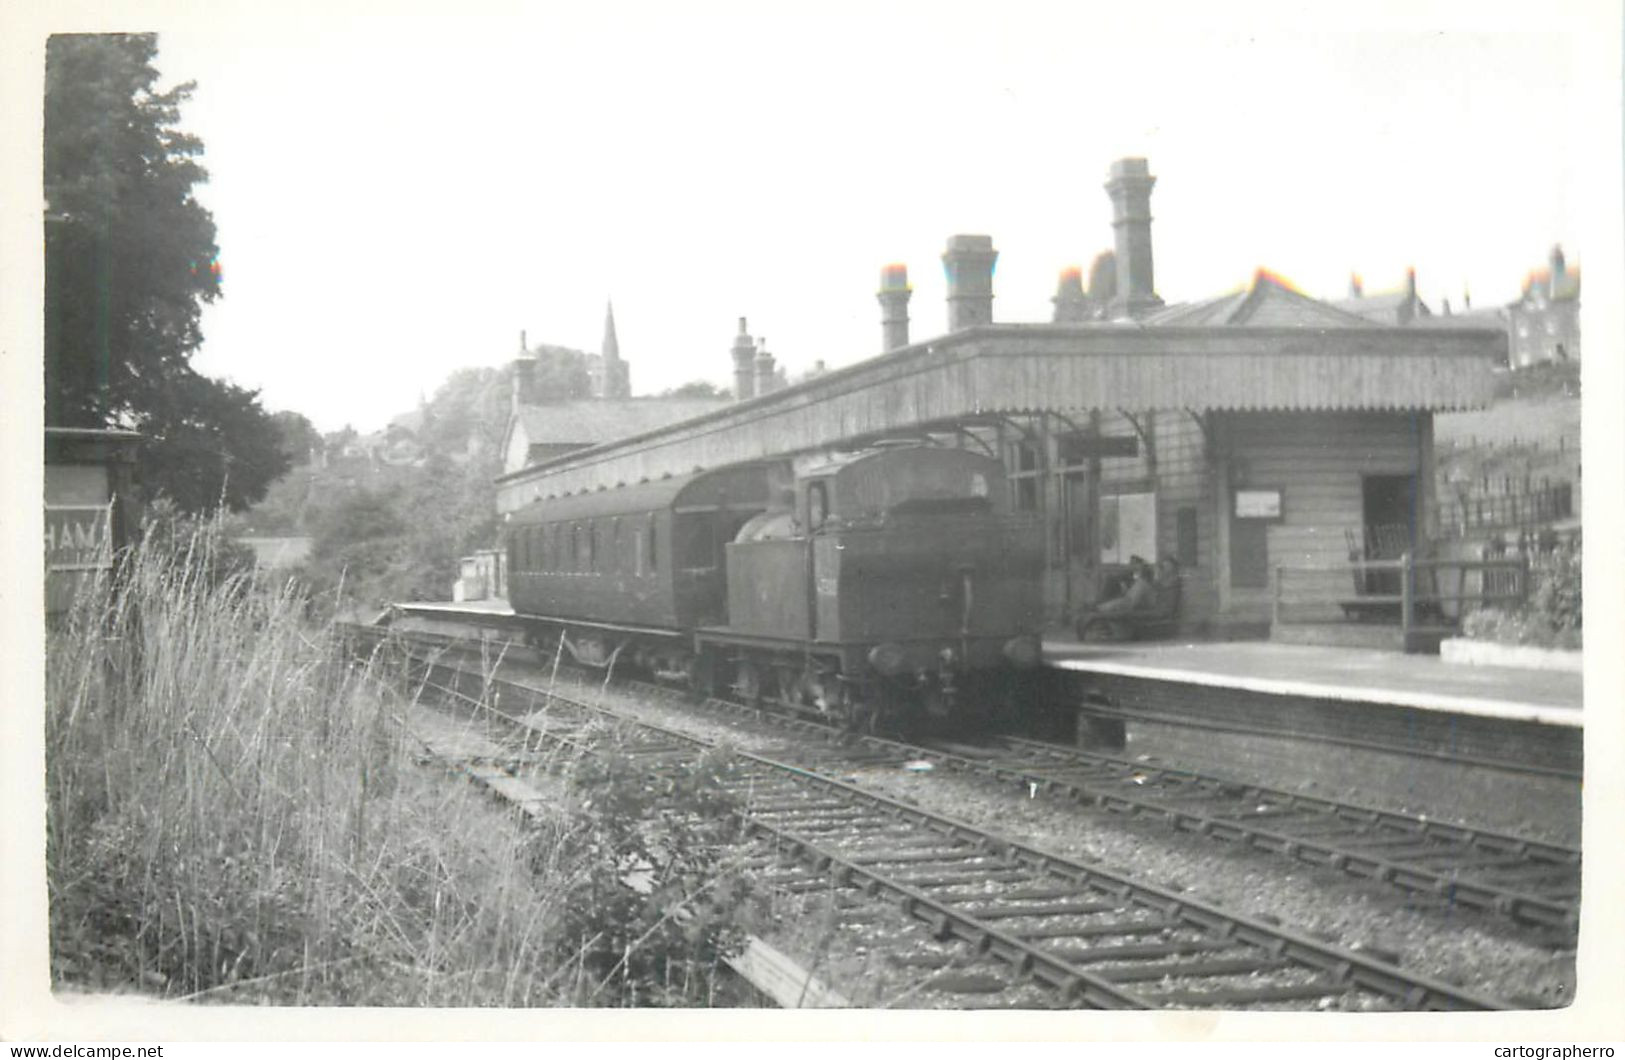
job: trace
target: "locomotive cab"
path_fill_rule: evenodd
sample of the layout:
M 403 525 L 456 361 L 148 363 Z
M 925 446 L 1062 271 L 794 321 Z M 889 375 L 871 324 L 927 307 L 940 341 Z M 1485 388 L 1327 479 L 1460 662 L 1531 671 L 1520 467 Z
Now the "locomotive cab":
M 757 671 L 767 664 L 778 670 L 766 683 L 818 702 L 913 698 L 935 713 L 947 711 L 964 678 L 1037 662 L 1041 560 L 1036 524 L 1010 515 L 1002 465 L 990 458 L 962 450 L 911 446 L 853 453 L 801 471 L 792 494 L 744 525 L 727 549 L 728 627 L 707 631 L 742 648 L 775 641 L 796 646 L 800 673 L 789 673 L 783 660 L 768 664 L 754 661 L 750 650 L 736 655 L 746 688 L 754 689 L 765 682 Z

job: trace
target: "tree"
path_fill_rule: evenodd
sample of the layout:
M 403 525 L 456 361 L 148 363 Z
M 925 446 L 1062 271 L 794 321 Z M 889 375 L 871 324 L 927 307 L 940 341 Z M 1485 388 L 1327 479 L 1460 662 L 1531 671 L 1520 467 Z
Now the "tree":
M 545 403 L 582 399 L 592 397 L 591 375 L 587 367 L 587 355 L 581 351 L 565 347 L 545 345 L 535 348 L 535 362 L 532 395 L 534 400 Z
M 276 449 L 276 436 L 254 392 L 204 378 L 190 369 L 189 358 L 201 343 L 201 305 L 219 296 L 221 279 L 213 218 L 192 193 L 206 178 L 200 140 L 178 128 L 179 107 L 192 94 L 191 82 L 158 93 L 154 34 L 65 35 L 47 41 L 43 176 L 46 199 L 45 377 L 48 424 L 131 427 L 148 436 L 142 459 L 145 486 L 167 493 L 187 512 L 212 508 L 223 500 L 235 509 L 258 497 L 286 464 Z
M 726 398 L 730 395 L 728 391 L 707 380 L 693 380 L 665 392 L 663 396 L 683 398 Z
M 271 414 L 270 419 L 278 435 L 278 447 L 291 466 L 300 466 L 309 462 L 313 451 L 323 448 L 322 437 L 308 418 L 297 412 L 284 410 Z
M 184 368 L 171 372 L 166 387 L 150 396 L 138 422 L 143 435 L 137 466 L 141 484 L 149 494 L 167 496 L 186 513 L 207 512 L 221 506 L 239 512 L 263 497 L 270 483 L 290 469 L 276 425 L 258 404 L 256 392 L 213 380 Z

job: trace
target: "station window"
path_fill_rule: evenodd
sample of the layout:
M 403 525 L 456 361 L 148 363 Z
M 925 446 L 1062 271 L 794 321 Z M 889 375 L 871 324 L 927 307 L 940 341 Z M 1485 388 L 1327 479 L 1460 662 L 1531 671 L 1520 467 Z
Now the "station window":
M 1012 494 L 1012 506 L 1019 511 L 1037 511 L 1039 507 L 1040 471 L 1039 450 L 1033 445 L 1018 442 L 1011 444 L 1011 470 L 1009 477 Z

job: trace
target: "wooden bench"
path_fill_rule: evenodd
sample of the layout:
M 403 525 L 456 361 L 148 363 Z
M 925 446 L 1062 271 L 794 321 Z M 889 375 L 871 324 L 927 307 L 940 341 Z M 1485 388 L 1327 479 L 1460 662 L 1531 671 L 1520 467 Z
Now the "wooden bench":
M 1078 641 L 1098 640 L 1123 641 L 1171 636 L 1177 632 L 1182 582 L 1177 580 L 1170 586 L 1159 586 L 1153 606 L 1144 610 L 1106 612 L 1086 611 L 1079 615 L 1075 625 Z

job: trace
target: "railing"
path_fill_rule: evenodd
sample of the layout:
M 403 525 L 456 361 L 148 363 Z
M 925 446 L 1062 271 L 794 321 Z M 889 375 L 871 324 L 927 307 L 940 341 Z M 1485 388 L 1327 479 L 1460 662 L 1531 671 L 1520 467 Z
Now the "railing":
M 1477 530 L 1531 527 L 1573 518 L 1573 488 L 1571 483 L 1564 482 L 1543 488 L 1507 494 L 1461 499 L 1440 499 L 1436 521 L 1438 534 L 1463 537 Z
M 1395 560 L 1356 560 L 1343 565 L 1305 566 L 1275 565 L 1272 580 L 1272 623 L 1279 627 L 1287 610 L 1304 605 L 1324 615 L 1317 621 L 1397 622 L 1403 633 L 1452 631 L 1469 610 L 1488 605 L 1525 602 L 1529 585 L 1528 557 L 1492 559 L 1417 559 L 1408 553 Z M 1287 593 L 1288 577 L 1313 576 L 1314 587 L 1306 593 L 1300 580 L 1297 593 Z M 1399 592 L 1374 592 L 1372 586 L 1396 584 Z M 1453 592 L 1444 590 L 1453 581 Z

